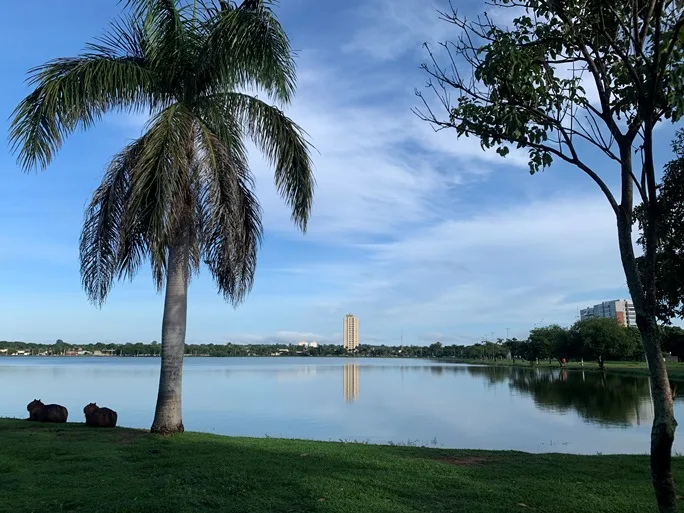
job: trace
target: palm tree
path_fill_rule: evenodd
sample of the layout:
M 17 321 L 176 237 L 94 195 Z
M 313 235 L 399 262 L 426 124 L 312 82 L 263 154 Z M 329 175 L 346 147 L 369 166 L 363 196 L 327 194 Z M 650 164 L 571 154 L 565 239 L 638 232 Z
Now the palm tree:
M 162 356 L 159 389 L 152 432 L 169 433 L 184 431 L 181 413 L 182 366 L 185 342 L 188 282 L 203 260 L 225 298 L 237 307 L 252 287 L 262 230 L 260 208 L 254 193 L 244 140 L 249 136 L 274 165 L 276 187 L 291 209 L 293 222 L 304 232 L 312 205 L 314 181 L 308 143 L 302 130 L 277 107 L 290 103 L 295 87 L 295 69 L 289 41 L 267 2 L 248 0 L 239 6 L 223 1 L 206 0 L 187 5 L 174 0 L 128 0 L 128 15 L 112 25 L 109 31 L 75 58 L 58 58 L 29 71 L 34 89 L 16 108 L 9 139 L 23 169 L 46 168 L 66 138 L 73 130 L 88 128 L 110 111 L 149 112 L 150 118 L 142 136 L 125 147 L 112 160 L 85 213 L 80 252 L 82 283 L 90 300 L 101 307 L 116 279 L 133 278 L 144 259 L 150 262 L 157 291 L 166 286 L 162 331 Z M 244 92 L 249 89 L 262 91 L 276 106 Z

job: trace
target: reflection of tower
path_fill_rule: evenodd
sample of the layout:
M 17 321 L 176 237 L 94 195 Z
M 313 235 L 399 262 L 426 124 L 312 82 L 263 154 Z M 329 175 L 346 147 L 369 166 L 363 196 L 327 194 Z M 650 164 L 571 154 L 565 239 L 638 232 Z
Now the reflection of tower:
M 343 379 L 344 397 L 347 402 L 353 402 L 358 398 L 359 390 L 359 364 L 347 364 L 345 363 L 343 367 Z

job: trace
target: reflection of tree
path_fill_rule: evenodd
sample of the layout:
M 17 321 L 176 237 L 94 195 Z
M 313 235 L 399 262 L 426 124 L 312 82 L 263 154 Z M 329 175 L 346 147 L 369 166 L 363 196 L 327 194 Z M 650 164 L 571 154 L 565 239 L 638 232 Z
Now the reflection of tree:
M 470 375 L 483 377 L 489 380 L 489 384 L 493 385 L 498 383 L 502 383 L 511 376 L 511 367 L 499 366 L 468 366 L 467 371 Z
M 345 363 L 343 367 L 343 381 L 344 397 L 347 402 L 353 402 L 358 398 L 359 390 L 359 364 L 349 364 Z
M 585 420 L 601 424 L 622 426 L 647 423 L 652 420 L 651 402 L 647 377 L 631 377 L 599 373 L 590 373 L 567 371 L 538 372 L 522 369 L 511 369 L 510 385 L 513 389 L 532 396 L 538 408 L 562 412 L 575 411 Z

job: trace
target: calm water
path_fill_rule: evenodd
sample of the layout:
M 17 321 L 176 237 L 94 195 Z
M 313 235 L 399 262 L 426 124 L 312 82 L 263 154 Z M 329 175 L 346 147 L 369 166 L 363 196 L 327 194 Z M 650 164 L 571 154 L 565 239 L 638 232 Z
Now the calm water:
M 184 371 L 184 422 L 187 430 L 235 435 L 405 443 L 463 448 L 512 449 L 535 452 L 610 453 L 647 453 L 652 415 L 648 379 L 637 377 L 625 377 L 575 371 L 545 371 L 517 368 L 495 368 L 440 364 L 422 360 L 309 358 L 187 358 Z M 122 426 L 148 428 L 152 421 L 159 373 L 159 360 L 154 358 L 40 358 L 0 357 L 0 416 L 26 417 L 26 404 L 34 398 L 61 403 L 69 409 L 71 421 L 83 421 L 82 406 L 92 401 L 116 409 Z M 675 451 L 684 450 L 683 436 L 675 441 Z M 676 414 L 681 420 L 682 402 L 676 402 Z

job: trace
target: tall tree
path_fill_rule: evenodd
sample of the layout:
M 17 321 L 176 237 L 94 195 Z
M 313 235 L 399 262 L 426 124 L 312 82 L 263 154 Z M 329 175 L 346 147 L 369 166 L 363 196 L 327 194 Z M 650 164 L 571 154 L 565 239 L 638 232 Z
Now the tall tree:
M 81 274 L 86 293 L 93 302 L 102 306 L 115 280 L 134 276 L 145 258 L 150 261 L 157 291 L 166 288 L 162 326 L 160 383 L 152 431 L 162 433 L 183 432 L 181 409 L 182 366 L 185 344 L 188 282 L 204 261 L 224 297 L 236 306 L 247 296 L 253 282 L 262 228 L 260 209 L 253 188 L 244 139 L 250 137 L 275 166 L 275 185 L 291 208 L 293 222 L 305 231 L 312 203 L 314 181 L 308 144 L 301 129 L 277 106 L 289 104 L 295 89 L 295 66 L 287 37 L 267 1 L 246 2 L 239 7 L 227 2 L 196 1 L 191 4 L 174 0 L 129 0 L 129 14 L 77 57 L 56 59 L 29 71 L 34 89 L 16 108 L 9 137 L 23 169 L 46 168 L 70 132 L 90 127 L 108 111 L 142 111 L 151 114 L 145 132 L 113 158 L 86 211 L 80 246 Z M 243 92 L 255 88 L 264 92 L 276 106 Z
M 571 328 L 569 334 L 571 339 L 583 358 L 592 358 L 598 361 L 599 367 L 603 370 L 605 360 L 620 360 L 635 353 L 634 340 L 626 328 L 619 325 L 616 319 L 606 318 L 595 318 L 577 321 Z
M 527 356 L 530 362 L 540 359 L 549 359 L 554 356 L 553 349 L 556 341 L 567 336 L 566 330 L 558 325 L 549 325 L 551 326 L 538 327 L 531 330 L 528 339 L 528 352 Z
M 504 157 L 511 145 L 528 151 L 530 170 L 533 174 L 551 165 L 556 158 L 583 171 L 602 191 L 615 214 L 621 259 L 649 366 L 655 412 L 651 437 L 651 471 L 658 507 L 662 513 L 678 510 L 671 468 L 671 450 L 677 424 L 674 417 L 672 396 L 659 342 L 659 332 L 656 320 L 656 246 L 660 217 L 653 153 L 653 129 L 662 119 L 679 120 L 684 109 L 684 4 L 676 0 L 491 0 L 488 11 L 498 8 L 516 16 L 507 26 L 499 26 L 491 14 L 469 21 L 453 11 L 441 13 L 442 18 L 459 32 L 454 40 L 443 45 L 444 56 L 429 49 L 430 61 L 423 67 L 430 77 L 428 86 L 439 101 L 424 99 L 418 114 L 437 129 L 455 129 L 458 136 L 477 136 L 484 148 L 494 148 Z M 634 189 L 646 212 L 644 218 L 645 261 L 643 273 L 638 271 L 632 239 Z M 620 180 L 619 197 L 586 158 L 591 151 L 598 151 L 606 157 Z M 595 102 L 588 94 L 582 79 L 586 79 L 599 98 Z

